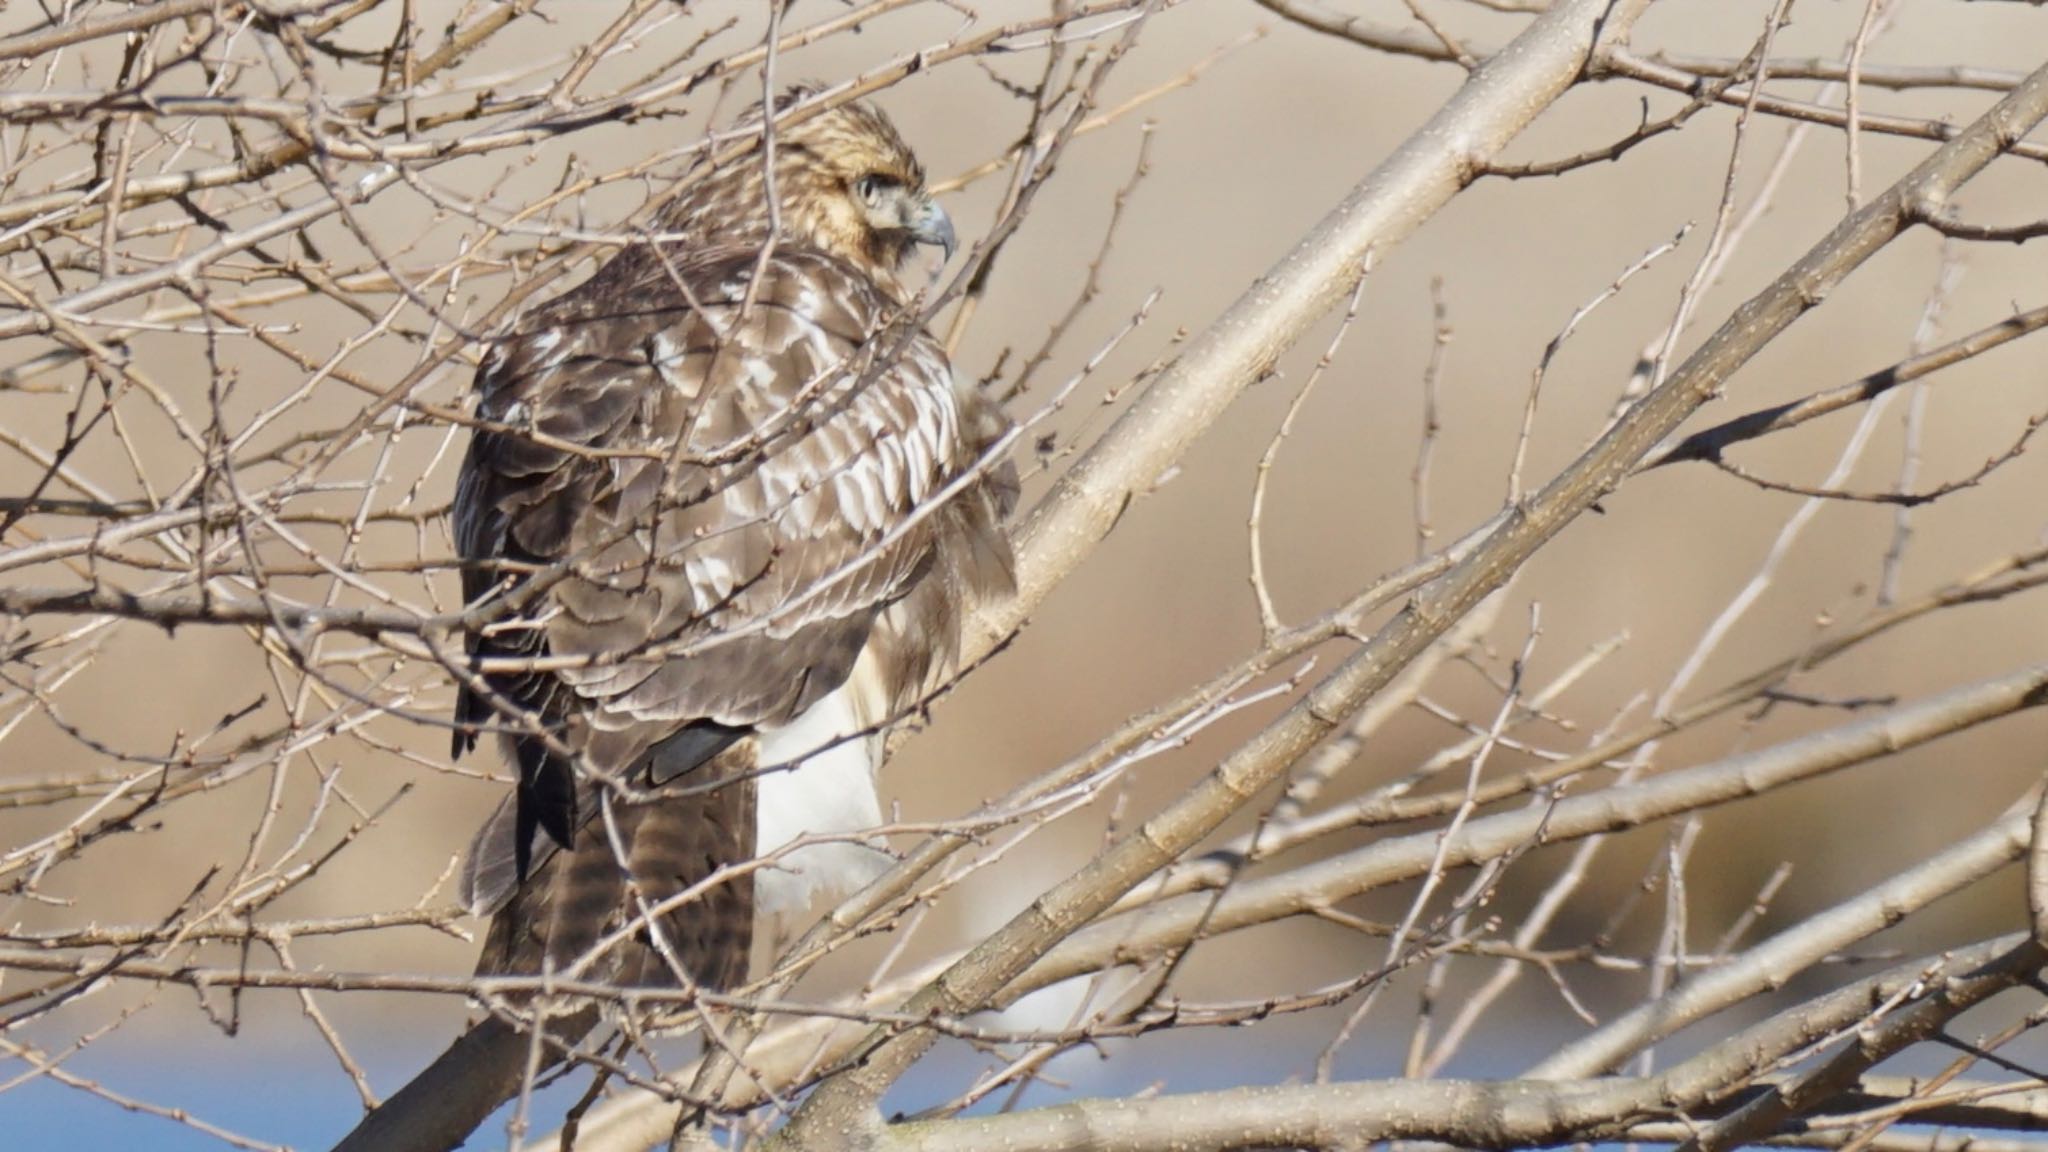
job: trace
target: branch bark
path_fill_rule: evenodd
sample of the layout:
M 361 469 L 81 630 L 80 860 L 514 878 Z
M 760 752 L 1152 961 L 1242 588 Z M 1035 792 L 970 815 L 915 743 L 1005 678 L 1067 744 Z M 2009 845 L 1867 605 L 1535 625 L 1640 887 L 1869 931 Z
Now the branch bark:
M 1534 1078 L 1561 1079 L 1594 1075 L 1613 1068 L 1637 1052 L 1695 1022 L 1757 994 L 1780 988 L 1825 958 L 1896 923 L 1899 919 L 1996 871 L 2025 855 L 2033 831 L 2031 813 L 2014 812 L 1988 829 L 1841 904 L 1810 917 L 1722 965 L 1684 981 L 1660 999 L 1637 1006 L 1537 1064 L 1528 1074 Z
M 1438 1140 L 1468 1147 L 1521 1147 L 1570 1142 L 1592 1133 L 1640 1134 L 1643 1116 L 1684 1114 L 1691 1120 L 1719 1118 L 1774 1090 L 1764 1085 L 1722 1101 L 1696 1104 L 1671 1098 L 1666 1076 L 1552 1083 L 1536 1080 L 1476 1081 L 1387 1081 L 1266 1087 L 1129 1099 L 1090 1099 L 996 1115 L 905 1123 L 890 1129 L 884 1145 L 888 1152 L 972 1152 L 993 1147 L 1018 1152 L 1088 1149 L 1092 1152 L 1179 1152 L 1191 1148 L 1226 1150 L 1281 1147 L 1352 1148 L 1390 1140 Z M 1997 1098 L 1984 1106 L 1931 1107 L 1914 1118 L 1920 1123 L 2032 1130 L 2039 1122 L 2042 1100 Z M 1911 1080 L 1866 1078 L 1835 1101 L 1830 1114 L 1880 1107 L 1912 1098 L 1915 1085 Z
M 1448 841 L 1435 829 L 1387 839 L 1273 876 L 1243 881 L 1220 899 L 1200 892 L 1138 910 L 1135 925 L 1119 919 L 1091 925 L 1045 957 L 1002 995 L 998 1003 L 1126 958 L 1153 955 L 1182 944 L 1197 930 L 1219 933 L 1333 905 L 1377 888 L 1425 874 L 1434 865 L 1453 869 L 1491 860 L 1539 840 L 1550 844 L 1642 826 L 1688 812 L 1749 797 L 1914 746 L 2048 701 L 2048 663 L 1975 684 L 1752 753 L 1672 771 L 1642 783 L 1566 798 L 1548 807 L 1513 811 L 1471 820 Z M 1981 852 L 2017 854 L 2019 847 L 2000 830 L 1959 850 L 1974 862 Z M 1598 1064 L 1590 1062 L 1553 1075 L 1589 1074 Z

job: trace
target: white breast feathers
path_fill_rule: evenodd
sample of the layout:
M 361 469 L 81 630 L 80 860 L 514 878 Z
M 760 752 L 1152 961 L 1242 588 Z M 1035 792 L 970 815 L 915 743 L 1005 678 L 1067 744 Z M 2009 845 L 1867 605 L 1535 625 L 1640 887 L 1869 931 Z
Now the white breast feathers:
M 872 708 L 874 693 L 871 661 L 865 653 L 846 684 L 822 698 L 787 726 L 760 729 L 756 854 L 764 859 L 802 835 L 848 835 L 866 831 L 883 823 L 874 777 L 883 749 L 881 734 L 867 732 L 882 716 Z M 894 860 L 874 842 L 852 837 L 831 842 L 804 846 L 776 856 L 756 874 L 756 902 L 759 913 L 779 917 L 805 912 L 818 899 L 843 897 L 872 881 L 890 866 Z

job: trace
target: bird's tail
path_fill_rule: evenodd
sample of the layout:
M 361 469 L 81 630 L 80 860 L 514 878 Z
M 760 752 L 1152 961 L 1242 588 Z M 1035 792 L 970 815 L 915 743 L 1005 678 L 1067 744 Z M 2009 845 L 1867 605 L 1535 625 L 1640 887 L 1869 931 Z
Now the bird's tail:
M 573 851 L 549 847 L 536 854 L 531 874 L 497 902 L 477 967 L 478 976 L 536 975 L 547 969 L 584 981 L 625 987 L 674 986 L 686 981 L 707 989 L 731 988 L 746 978 L 754 915 L 753 880 L 748 874 L 709 883 L 728 864 L 747 861 L 754 853 L 755 787 L 751 774 L 753 740 L 738 741 L 671 786 L 671 792 L 642 802 L 602 801 L 594 788 L 583 794 L 585 822 Z M 456 1147 L 530 1080 L 562 1064 L 603 1018 L 602 1005 L 584 1001 L 546 1019 L 542 1036 L 496 1015 L 482 1019 L 396 1094 L 368 1114 L 333 1152 L 445 1152 Z M 509 797 L 478 838 L 495 834 L 508 841 L 518 823 Z M 480 878 L 474 853 L 464 884 L 466 898 L 497 882 L 488 861 Z M 641 925 L 592 956 L 594 947 L 637 919 Z M 508 875 L 514 866 L 506 858 L 497 864 Z
M 574 850 L 558 850 L 534 829 L 524 829 L 502 809 L 491 818 L 472 857 L 464 892 L 473 909 L 493 915 L 477 968 L 479 975 L 534 975 L 546 969 L 583 979 L 629 986 L 665 986 L 688 983 L 724 989 L 745 979 L 754 910 L 752 878 L 741 875 L 710 883 L 720 869 L 754 855 L 755 785 L 751 775 L 754 741 L 735 742 L 646 800 L 627 801 L 604 796 L 601 790 L 585 784 L 579 807 L 586 813 Z M 492 834 L 521 834 L 539 848 L 524 883 L 511 882 L 503 848 L 487 853 L 484 840 Z M 664 746 L 656 746 L 636 780 L 650 778 Z M 637 929 L 604 943 L 637 920 Z

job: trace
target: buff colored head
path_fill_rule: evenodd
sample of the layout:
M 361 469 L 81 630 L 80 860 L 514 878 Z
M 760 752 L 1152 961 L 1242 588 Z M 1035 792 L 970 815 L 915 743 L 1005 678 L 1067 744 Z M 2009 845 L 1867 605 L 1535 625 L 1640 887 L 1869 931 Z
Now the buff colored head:
M 842 258 L 888 284 L 918 243 L 939 246 L 950 259 L 956 243 L 950 218 L 926 191 L 924 168 L 885 115 L 867 102 L 849 102 L 779 126 L 774 135 L 775 196 L 781 242 L 811 246 Z M 754 237 L 768 233 L 767 186 L 758 149 L 707 174 L 680 201 L 670 216 L 682 231 Z M 789 90 L 775 101 L 778 115 L 816 97 L 816 90 L 800 86 Z M 747 118 L 759 123 L 758 107 Z

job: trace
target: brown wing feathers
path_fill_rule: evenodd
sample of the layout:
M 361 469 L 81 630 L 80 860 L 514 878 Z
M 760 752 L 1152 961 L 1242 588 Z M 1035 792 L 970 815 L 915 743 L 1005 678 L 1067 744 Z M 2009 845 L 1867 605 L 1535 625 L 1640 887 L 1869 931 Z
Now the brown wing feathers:
M 510 594 L 543 572 L 527 603 L 468 638 L 473 660 L 501 662 L 458 693 L 455 753 L 495 729 L 520 777 L 514 794 L 479 834 L 464 884 L 472 908 L 496 914 L 480 971 L 515 972 L 569 964 L 639 907 L 656 907 L 754 851 L 753 731 L 787 724 L 844 681 L 871 645 L 895 694 L 910 704 L 956 645 L 961 600 L 1008 582 L 1009 554 L 999 525 L 1011 484 L 1002 469 L 935 509 L 928 506 L 1008 425 L 970 390 L 955 390 L 943 352 L 927 333 L 903 326 L 907 305 L 893 267 L 921 234 L 863 234 L 849 175 L 878 165 L 922 198 L 922 172 L 878 112 L 850 105 L 791 129 L 777 161 L 785 230 L 766 261 L 758 163 L 710 176 L 667 222 L 693 239 L 624 249 L 580 287 L 535 310 L 486 352 L 477 377 L 479 419 L 458 486 L 454 528 L 470 603 Z M 671 959 L 713 985 L 740 977 L 752 913 L 750 880 L 714 886 L 656 920 L 675 956 L 655 949 L 599 966 L 616 979 L 658 980 Z M 925 198 L 892 208 L 903 227 L 942 217 Z M 505 660 L 549 660 L 547 668 L 503 668 Z
M 635 785 L 653 785 L 644 761 L 654 744 L 691 734 L 663 765 L 666 780 L 683 775 L 757 725 L 786 723 L 846 678 L 881 612 L 929 569 L 943 516 L 900 532 L 900 520 L 972 463 L 979 446 L 963 438 L 942 356 L 921 332 L 891 366 L 863 371 L 876 343 L 906 343 L 885 327 L 887 300 L 848 268 L 821 253 L 777 252 L 746 321 L 739 315 L 755 254 L 727 250 L 674 267 L 709 317 L 678 300 L 631 310 L 567 298 L 485 363 L 479 378 L 484 418 L 538 428 L 547 439 L 484 431 L 473 441 L 457 516 L 464 555 L 537 567 L 565 563 L 534 623 L 511 621 L 471 640 L 477 656 L 587 656 L 588 665 L 485 678 L 499 696 L 536 716 L 560 742 L 606 760 L 587 767 Z M 480 905 L 500 904 L 546 848 L 535 832 L 572 848 L 589 813 L 571 765 L 538 738 L 511 731 L 505 743 L 521 774 L 510 838 L 514 866 L 471 883 Z M 463 692 L 457 750 L 473 743 L 476 726 L 514 729 L 482 693 Z M 469 571 L 466 589 L 478 597 L 519 578 L 482 567 Z M 632 285 L 592 283 L 657 300 L 667 276 Z M 635 445 L 664 446 L 669 459 L 620 452 Z

